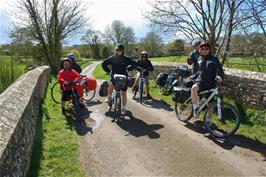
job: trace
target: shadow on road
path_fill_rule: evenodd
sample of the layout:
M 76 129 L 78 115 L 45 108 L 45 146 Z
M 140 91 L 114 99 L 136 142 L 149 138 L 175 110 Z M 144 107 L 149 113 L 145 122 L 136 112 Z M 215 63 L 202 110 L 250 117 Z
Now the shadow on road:
M 250 138 L 243 135 L 233 135 L 233 136 L 226 139 L 222 139 L 216 138 L 213 136 L 209 134 L 205 136 L 207 137 L 222 148 L 227 150 L 231 150 L 232 149 L 236 146 L 254 151 L 260 154 L 264 157 L 264 161 L 266 161 L 266 144 L 261 142 L 257 139 L 258 140 L 254 140 Z M 203 123 L 201 120 L 197 120 L 193 122 L 187 122 L 185 126 L 186 127 L 196 132 L 204 134 L 208 133 L 208 131 L 202 128 L 201 127 Z
M 75 112 L 74 114 L 73 110 L 67 110 L 67 114 L 65 116 L 67 122 L 67 126 L 68 125 L 70 130 L 74 130 L 75 128 L 76 133 L 81 136 L 83 136 L 87 134 L 89 132 L 93 133 L 92 130 L 92 128 L 86 126 L 85 124 L 78 120 L 74 118 Z M 89 116 L 91 112 L 86 108 L 87 109 L 83 109 L 81 114 L 85 117 L 89 117 Z
M 124 119 L 123 117 L 120 117 L 116 122 L 118 126 L 129 133 L 129 135 L 132 135 L 136 137 L 147 136 L 151 139 L 155 139 L 160 138 L 160 134 L 155 131 L 158 130 L 164 127 L 163 125 L 159 124 L 152 124 L 150 125 L 143 121 L 133 116 L 132 112 L 128 111 Z M 114 119 L 116 115 L 112 112 L 107 112 L 105 115 Z
M 175 110 L 171 107 L 171 105 L 161 100 L 159 100 L 152 98 L 154 99 L 145 99 L 145 96 L 143 102 L 143 104 L 141 105 L 148 107 L 150 107 L 156 109 L 162 109 L 167 111 L 171 111 Z M 139 101 L 139 98 L 136 98 L 132 100 Z
M 86 106 L 92 106 L 101 104 L 103 103 L 99 100 L 95 101 L 93 100 L 91 101 L 87 101 L 89 102 L 85 101 Z

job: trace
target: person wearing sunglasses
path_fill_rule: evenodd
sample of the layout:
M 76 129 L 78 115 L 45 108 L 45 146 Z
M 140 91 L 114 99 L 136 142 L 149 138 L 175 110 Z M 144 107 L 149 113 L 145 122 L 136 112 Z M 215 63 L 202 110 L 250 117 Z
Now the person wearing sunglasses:
M 190 55 L 187 59 L 187 63 L 190 65 L 192 65 L 192 75 L 196 74 L 199 68 L 198 61 L 198 60 L 200 56 L 199 47 L 201 43 L 201 41 L 197 40 L 193 42 L 194 51 L 190 53 Z
M 218 82 L 222 82 L 224 77 L 224 73 L 221 65 L 218 58 L 212 55 L 211 50 L 211 46 L 209 42 L 208 41 L 204 41 L 202 42 L 201 42 L 199 50 L 201 55 L 199 58 L 199 68 L 198 72 L 194 75 L 190 77 L 191 79 L 195 80 L 195 82 L 191 90 L 191 94 L 193 106 L 193 115 L 194 117 L 198 117 L 198 111 L 197 111 L 199 107 L 198 98 L 198 92 L 211 89 L 215 87 L 216 79 Z
M 146 98 L 148 99 L 152 99 L 151 95 L 149 93 L 149 80 L 148 75 L 149 77 L 149 72 L 154 70 L 153 66 L 151 62 L 148 58 L 148 52 L 146 51 L 142 51 L 140 57 L 141 58 L 137 61 L 138 67 L 142 67 L 140 68 L 144 69 L 143 77 L 145 78 L 146 90 L 147 93 Z M 136 78 L 134 85 L 132 87 L 133 92 L 136 88 L 136 86 L 139 82 L 139 79 L 141 74 L 142 73 L 138 72 L 137 71 Z
M 114 74 L 119 74 L 123 75 L 128 76 L 128 72 L 126 71 L 131 71 L 135 69 L 137 67 L 137 63 L 131 59 L 131 58 L 124 55 L 124 45 L 122 44 L 117 44 L 115 50 L 115 55 L 112 56 L 103 61 L 102 66 L 103 70 L 106 72 L 111 74 L 111 78 L 110 83 L 108 89 L 108 95 L 106 100 L 105 100 L 108 104 L 111 100 L 111 96 L 114 89 L 114 85 L 113 78 Z M 122 114 L 126 115 L 127 96 L 127 86 L 123 89 L 122 90 L 122 99 L 123 105 L 122 110 Z

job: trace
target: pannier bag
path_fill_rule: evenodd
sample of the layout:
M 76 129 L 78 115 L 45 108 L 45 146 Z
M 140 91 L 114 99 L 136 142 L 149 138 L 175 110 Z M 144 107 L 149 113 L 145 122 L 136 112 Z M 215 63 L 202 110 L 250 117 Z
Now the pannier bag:
M 127 77 L 125 75 L 115 74 L 113 80 L 115 84 L 115 88 L 116 90 L 120 90 L 125 88 L 127 83 Z
M 191 90 L 190 88 L 178 87 L 174 87 L 173 90 L 172 99 L 174 102 L 183 103 L 188 100 L 188 99 L 191 95 Z
M 104 80 L 103 80 L 100 85 L 99 94 L 101 97 L 106 97 L 108 94 L 108 89 L 109 85 L 108 81 Z
M 134 85 L 135 81 L 135 77 L 128 77 L 128 87 L 132 87 Z
M 177 67 L 177 71 L 178 75 L 182 77 L 186 77 L 189 76 L 189 69 L 187 65 L 181 65 Z
M 166 83 L 166 79 L 167 81 L 168 74 L 164 73 L 161 73 L 157 76 L 156 83 L 158 86 L 164 86 Z
M 172 84 L 176 78 L 177 74 L 176 71 L 173 70 L 172 69 L 168 75 L 166 82 L 168 85 L 172 85 Z
M 86 79 L 88 90 L 95 90 L 97 86 L 97 80 L 95 78 L 91 78 L 90 77 L 86 78 Z

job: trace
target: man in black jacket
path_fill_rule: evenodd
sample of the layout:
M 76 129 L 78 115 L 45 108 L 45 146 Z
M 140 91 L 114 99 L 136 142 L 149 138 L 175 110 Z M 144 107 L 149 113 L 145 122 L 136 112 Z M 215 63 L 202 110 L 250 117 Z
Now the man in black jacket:
M 154 70 L 153 66 L 151 62 L 148 58 L 148 53 L 147 51 L 143 51 L 142 53 L 141 51 L 140 59 L 136 62 L 138 63 L 138 67 L 142 67 L 140 68 L 144 69 L 143 77 L 145 78 L 146 89 L 147 95 L 147 99 L 151 99 L 152 98 L 149 93 L 149 80 L 148 75 L 149 77 L 149 72 Z M 136 75 L 136 79 L 134 85 L 132 87 L 133 90 L 136 89 L 136 85 L 138 84 L 140 76 L 140 72 L 139 71 Z
M 137 63 L 130 58 L 124 55 L 124 46 L 121 44 L 117 44 L 116 48 L 116 52 L 114 56 L 112 56 L 107 59 L 102 63 L 102 67 L 104 71 L 111 74 L 111 78 L 110 83 L 108 89 L 108 96 L 106 100 L 106 101 L 108 104 L 111 100 L 111 96 L 114 88 L 114 84 L 113 79 L 114 74 L 119 74 L 123 75 L 128 76 L 128 74 L 127 70 L 129 71 L 135 69 L 137 65 Z M 122 89 L 122 97 L 123 101 L 122 114 L 126 114 L 127 94 L 127 85 L 126 87 Z M 110 66 L 111 68 L 111 69 L 109 68 Z
M 71 53 L 70 52 L 67 56 L 67 58 L 71 60 L 71 65 L 72 69 L 73 69 L 80 74 L 82 71 L 82 70 L 79 64 L 76 63 L 75 58 L 76 58 L 75 54 Z
M 190 78 L 196 81 L 191 90 L 191 94 L 193 106 L 193 113 L 194 117 L 198 117 L 198 111 L 197 111 L 199 107 L 198 98 L 198 92 L 211 89 L 215 87 L 215 80 L 216 80 L 221 83 L 224 77 L 224 73 L 221 65 L 218 58 L 217 58 L 211 54 L 211 46 L 208 41 L 203 41 L 200 45 L 200 52 L 201 56 L 199 58 L 199 71 L 194 75 Z

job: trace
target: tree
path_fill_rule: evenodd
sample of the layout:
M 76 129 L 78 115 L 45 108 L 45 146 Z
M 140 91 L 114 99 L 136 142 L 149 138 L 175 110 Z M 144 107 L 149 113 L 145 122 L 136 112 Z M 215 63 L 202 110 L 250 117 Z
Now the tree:
M 145 50 L 149 52 L 150 54 L 150 56 L 155 56 L 160 54 L 161 53 L 162 43 L 162 39 L 159 35 L 152 31 L 153 32 L 149 32 L 144 36 L 146 37 L 142 38 L 140 43 L 141 43 L 143 50 Z
M 180 32 L 190 40 L 194 40 L 195 38 L 199 38 L 210 41 L 212 48 L 212 52 L 218 54 L 222 54 L 223 58 L 223 63 L 226 59 L 227 55 L 226 55 L 229 49 L 232 32 L 236 26 L 238 21 L 236 17 L 236 13 L 239 7 L 245 0 L 218 0 L 214 1 L 206 0 L 191 0 L 187 1 L 179 0 L 171 0 L 167 1 L 155 0 L 149 4 L 152 8 L 152 10 L 144 13 L 144 17 L 148 20 L 151 27 L 158 30 L 166 33 L 170 32 L 174 34 Z M 223 52 L 220 51 L 223 49 Z
M 105 31 L 105 38 L 107 42 L 110 42 L 114 44 L 114 45 L 118 43 L 122 43 L 126 45 L 129 44 L 131 44 L 135 42 L 135 36 L 134 31 L 132 27 L 126 27 L 123 22 L 118 20 L 114 20 L 111 25 L 112 26 L 107 26 L 106 30 Z
M 59 69 L 59 64 L 62 53 L 62 44 L 64 40 L 79 32 L 86 24 L 86 19 L 83 13 L 85 10 L 83 5 L 80 1 L 76 0 L 26 0 L 19 0 L 19 8 L 22 12 L 23 17 L 21 20 L 21 26 L 30 30 L 32 35 L 37 42 L 42 46 L 42 50 L 48 63 L 52 68 L 53 72 Z
M 101 46 L 102 40 L 102 35 L 100 31 L 91 30 L 87 30 L 86 34 L 82 37 L 82 41 L 83 41 L 89 45 L 92 51 L 92 57 L 96 59 L 97 59 L 101 58 L 100 53 Z
M 179 39 L 176 39 L 172 41 L 165 45 L 165 47 L 168 53 L 179 54 L 184 53 L 184 48 L 185 50 L 184 45 L 184 41 Z

